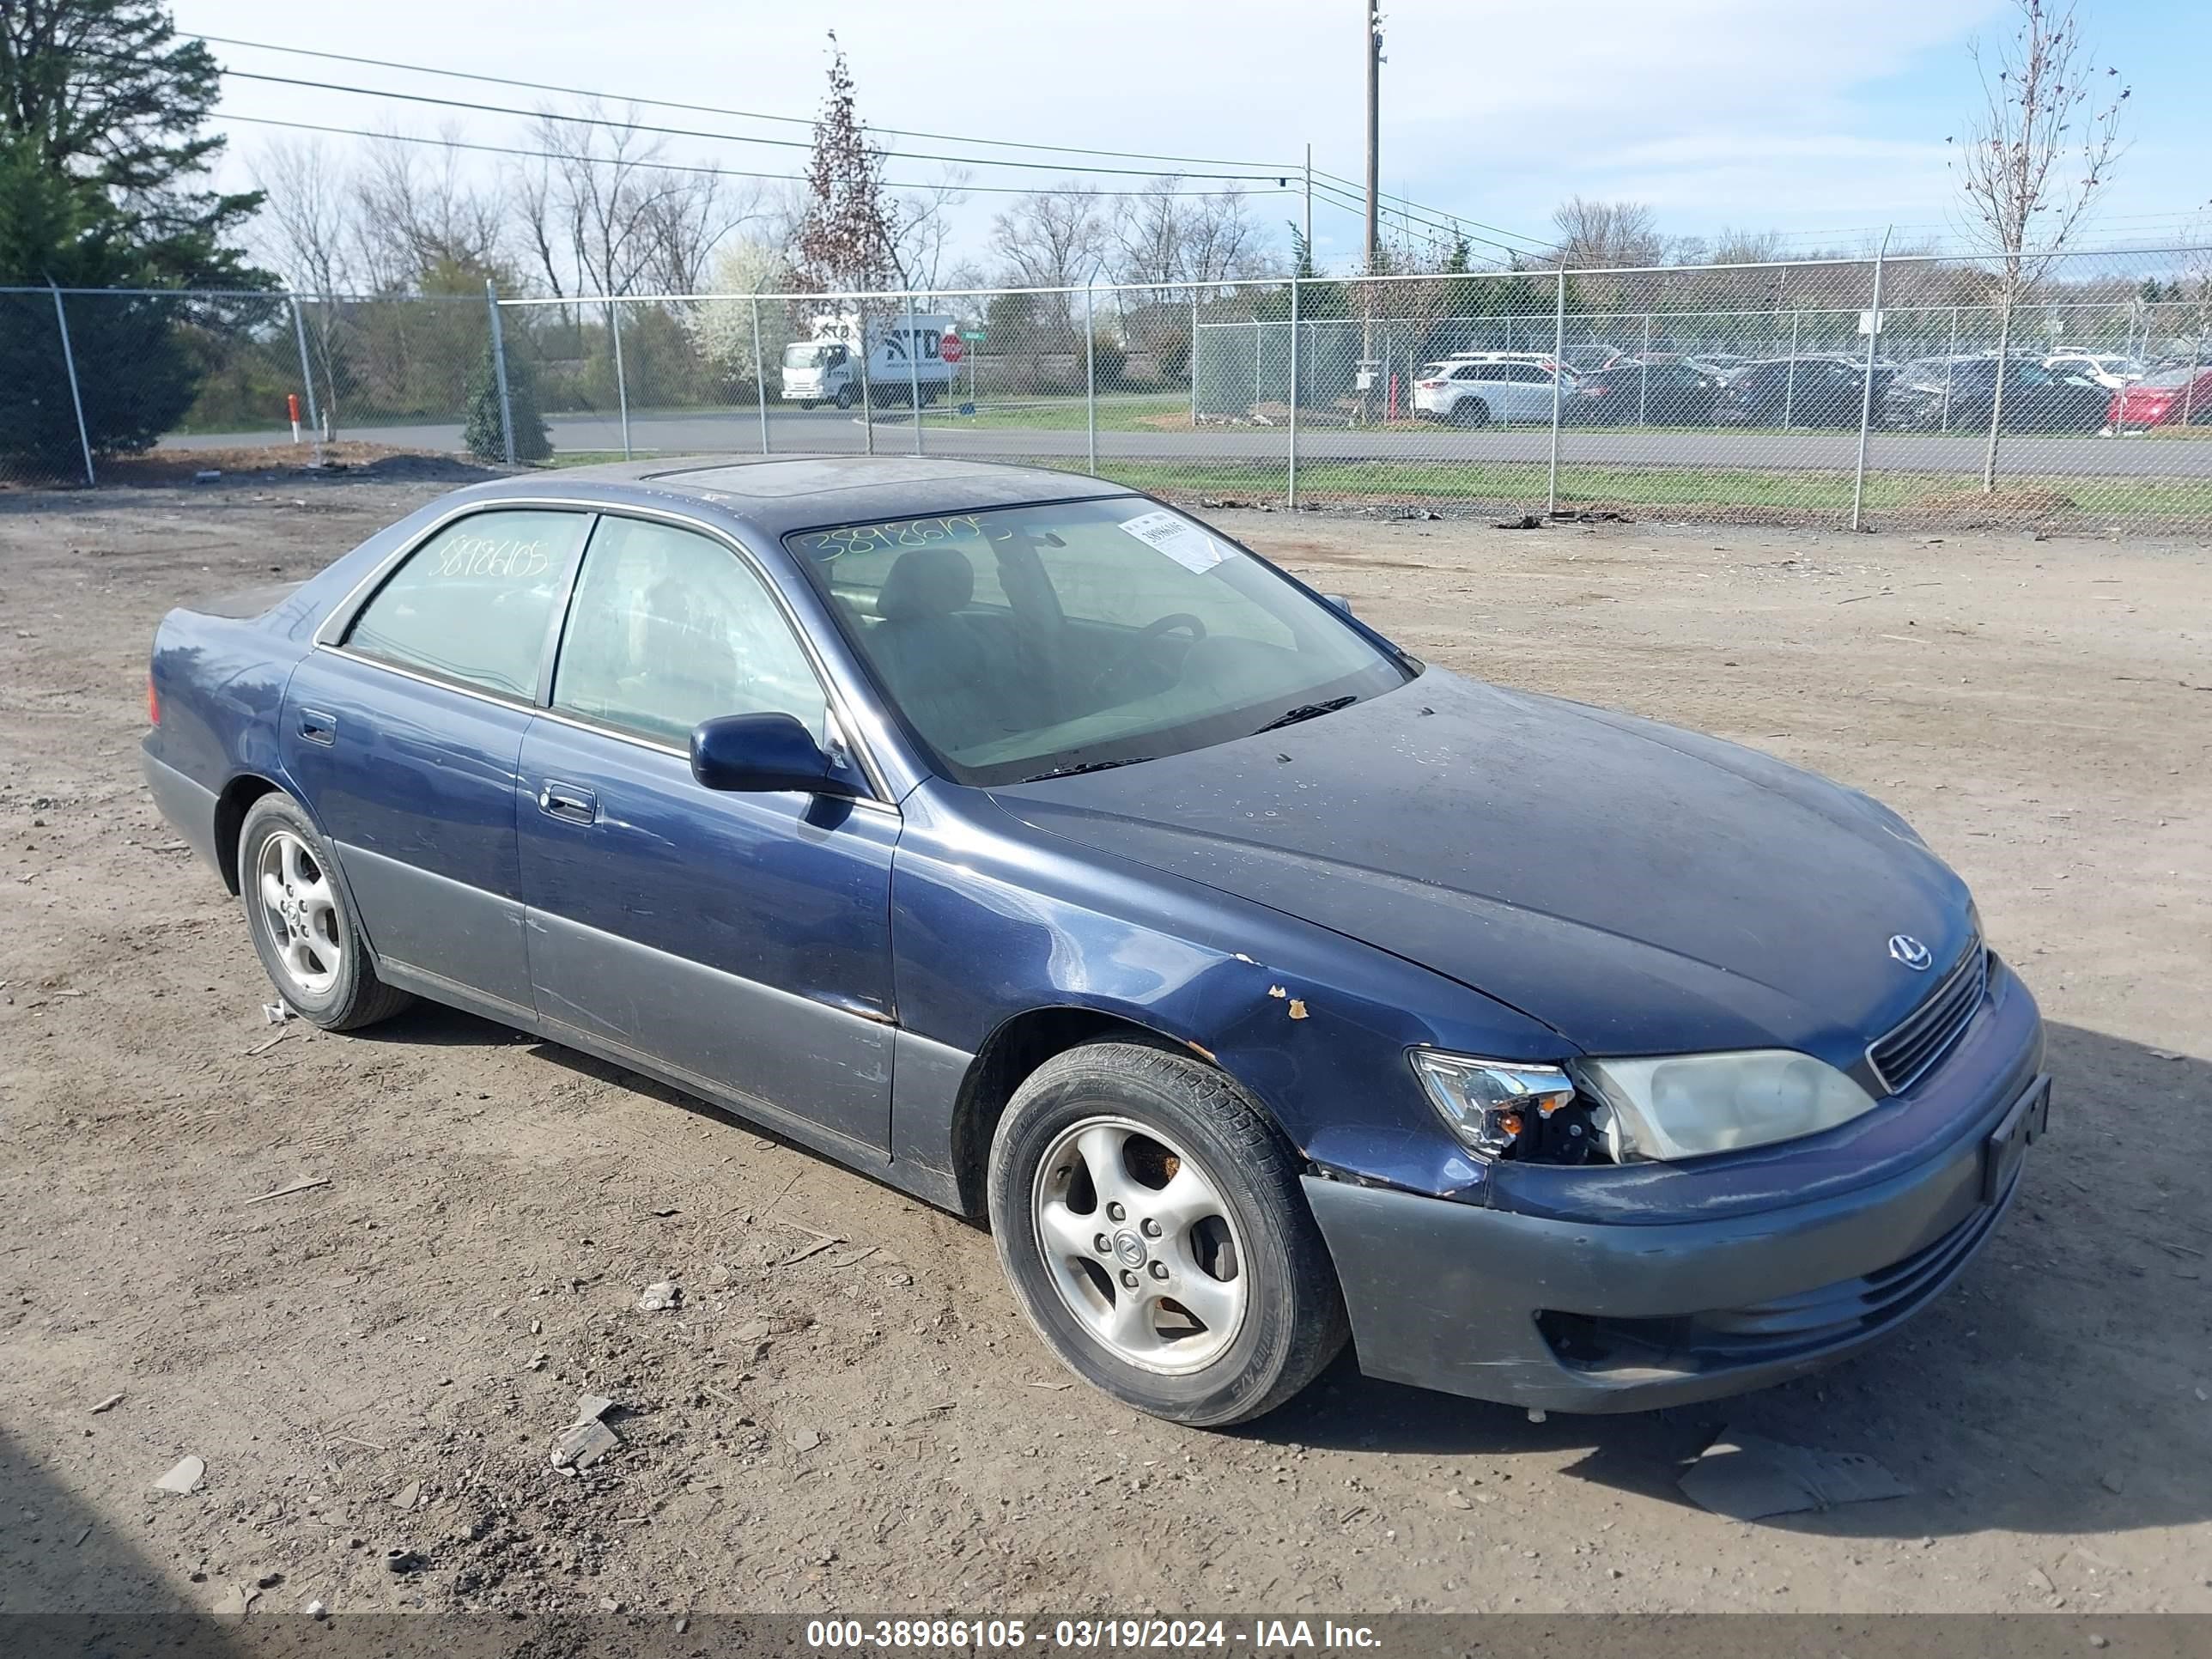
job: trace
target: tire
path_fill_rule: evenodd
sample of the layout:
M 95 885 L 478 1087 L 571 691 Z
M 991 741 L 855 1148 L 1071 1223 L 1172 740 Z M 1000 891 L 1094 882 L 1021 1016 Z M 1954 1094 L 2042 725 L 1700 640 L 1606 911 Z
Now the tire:
M 1260 1109 L 1226 1076 L 1187 1055 L 1139 1042 L 1100 1042 L 1070 1050 L 1042 1065 L 1018 1090 L 997 1127 L 987 1182 L 991 1223 L 1003 1267 L 1032 1327 L 1075 1375 L 1133 1408 L 1187 1425 L 1218 1428 L 1264 1415 L 1303 1389 L 1344 1347 L 1349 1328 L 1329 1255 L 1298 1187 L 1299 1158 Z
M 412 995 L 384 984 L 377 976 L 325 844 L 306 812 L 292 797 L 275 791 L 255 800 L 243 819 L 239 842 L 240 896 L 254 948 L 279 996 L 308 1021 L 326 1030 L 352 1030 L 386 1019 L 410 1005 Z
M 855 400 L 852 388 L 848 386 L 839 387 L 834 396 L 833 401 L 836 407 L 841 410 L 846 410 L 852 408 Z
M 1492 413 L 1486 403 L 1479 398 L 1463 398 L 1454 406 L 1449 417 L 1452 424 L 1469 428 L 1486 427 L 1492 421 Z
M 802 411 L 810 411 L 817 406 L 815 400 L 800 400 L 798 405 Z

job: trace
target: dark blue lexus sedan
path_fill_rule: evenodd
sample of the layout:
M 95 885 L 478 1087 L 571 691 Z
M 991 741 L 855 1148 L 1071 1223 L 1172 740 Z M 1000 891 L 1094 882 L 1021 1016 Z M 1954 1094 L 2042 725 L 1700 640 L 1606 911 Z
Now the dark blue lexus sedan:
M 946 1208 L 988 1219 L 1020 1305 L 1069 1367 L 1131 1406 L 1189 1424 L 1226 1425 L 1267 1412 L 1352 1343 L 1368 1374 L 1534 1408 L 1614 1412 L 1715 1396 L 1797 1375 L 1873 1341 L 1938 1295 L 1991 1234 L 2048 1115 L 2040 1018 L 2028 991 L 1985 945 L 1966 887 L 1899 817 L 1865 796 L 1731 744 L 1593 708 L 1493 688 L 1426 665 L 1215 530 L 1144 495 L 1046 471 L 932 461 L 818 459 L 626 467 L 499 482 L 441 499 L 298 586 L 170 614 L 155 641 L 144 772 L 162 809 L 240 895 L 254 947 L 285 1000 L 325 1029 L 356 1029 L 426 996 L 651 1073 Z

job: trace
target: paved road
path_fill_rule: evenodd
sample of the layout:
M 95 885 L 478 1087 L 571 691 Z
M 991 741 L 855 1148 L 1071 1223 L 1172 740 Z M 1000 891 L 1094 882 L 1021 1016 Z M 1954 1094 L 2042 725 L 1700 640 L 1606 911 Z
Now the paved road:
M 1856 433 L 1709 431 L 1594 432 L 1569 428 L 1561 435 L 1562 464 L 1771 470 L 1850 471 L 1855 465 Z M 2149 477 L 2212 481 L 2212 442 L 2007 434 L 2002 450 L 2004 469 L 2011 477 Z M 1432 433 L 1303 428 L 1297 440 L 1301 465 L 1336 461 L 1506 463 L 1545 461 L 1549 454 L 1550 431 L 1534 428 Z M 1243 428 L 1220 430 L 1098 433 L 1097 453 L 1103 458 L 1275 467 L 1285 458 L 1288 434 L 1281 429 Z M 762 445 L 759 416 L 747 413 L 635 415 L 629 422 L 632 447 L 640 453 L 759 453 Z M 925 453 L 956 457 L 1079 459 L 1088 453 L 1084 430 L 1032 430 L 958 424 L 958 416 L 933 416 L 922 433 Z M 1876 432 L 1869 441 L 1871 470 L 1974 473 L 1983 466 L 1982 439 Z M 861 453 L 868 435 L 858 416 L 830 410 L 770 410 L 768 447 L 777 452 Z M 622 450 L 621 423 L 608 415 L 556 415 L 548 420 L 557 451 Z M 402 447 L 455 452 L 464 447 L 459 424 L 428 423 L 358 428 L 342 435 Z M 289 432 L 171 436 L 161 447 L 175 450 L 289 443 Z M 874 422 L 877 453 L 911 453 L 915 434 L 907 417 L 894 413 Z

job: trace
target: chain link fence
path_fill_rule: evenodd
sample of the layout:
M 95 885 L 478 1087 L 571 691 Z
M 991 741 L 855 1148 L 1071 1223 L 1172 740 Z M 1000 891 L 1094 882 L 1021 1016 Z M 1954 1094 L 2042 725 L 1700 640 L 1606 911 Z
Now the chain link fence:
M 1622 515 L 1839 526 L 2025 526 L 2191 535 L 2212 532 L 2212 248 L 2172 248 L 1993 261 L 1924 256 L 1638 270 L 1529 270 L 1368 278 L 1265 279 L 1211 286 L 562 299 L 0 289 L 0 479 L 96 481 L 103 461 L 337 440 L 519 465 L 678 454 L 913 453 L 1024 462 L 1109 477 L 1175 498 L 1402 513 Z

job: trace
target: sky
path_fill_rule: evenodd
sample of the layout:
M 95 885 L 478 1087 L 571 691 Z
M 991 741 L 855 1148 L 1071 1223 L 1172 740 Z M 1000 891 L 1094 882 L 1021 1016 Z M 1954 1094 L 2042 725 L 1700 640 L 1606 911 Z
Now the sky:
M 1533 240 L 1548 237 L 1553 206 L 1572 193 L 1647 202 L 1668 234 L 1712 235 L 1724 228 L 1786 230 L 1802 246 L 1868 243 L 1892 223 L 1905 241 L 1942 237 L 1959 223 L 1943 139 L 1960 130 L 1980 97 L 1968 44 L 2005 26 L 2008 0 L 1385 0 L 1381 154 L 1383 190 Z M 754 112 L 810 118 L 820 103 L 830 27 L 849 54 L 862 115 L 872 126 L 1224 159 L 1186 171 L 1260 173 L 1251 210 L 1274 226 L 1304 214 L 1298 173 L 1310 143 L 1316 167 L 1356 179 L 1363 168 L 1361 18 L 1352 0 L 1116 0 L 1089 6 L 984 0 L 943 9 L 868 0 L 776 5 L 666 0 L 631 7 L 545 0 L 518 11 L 429 0 L 379 0 L 373 9 L 315 9 L 280 0 L 173 0 L 180 29 Z M 2081 0 L 2087 37 L 2132 86 L 2128 149 L 2089 235 L 2111 246 L 2166 240 L 2212 203 L 2202 77 L 2212 24 L 2202 0 Z M 449 123 L 474 143 L 526 143 L 518 120 L 233 79 L 224 111 L 355 128 L 391 124 L 426 135 Z M 527 106 L 542 96 L 217 45 L 228 68 Z M 666 160 L 796 172 L 799 150 L 672 137 Z M 1359 216 L 1322 198 L 1314 207 L 1315 249 L 1323 265 L 1341 268 L 1359 249 Z M 660 110 L 643 118 L 789 139 L 805 129 Z M 240 183 L 276 130 L 238 124 L 223 177 Z M 977 190 L 959 213 L 960 241 L 979 251 L 991 214 L 1010 199 Z M 1054 170 L 975 167 L 974 184 L 1027 187 L 1064 176 Z M 893 160 L 891 177 L 930 182 L 940 163 Z M 957 148 L 920 139 L 892 139 L 894 150 Z M 1138 181 L 1091 175 L 1097 188 Z

